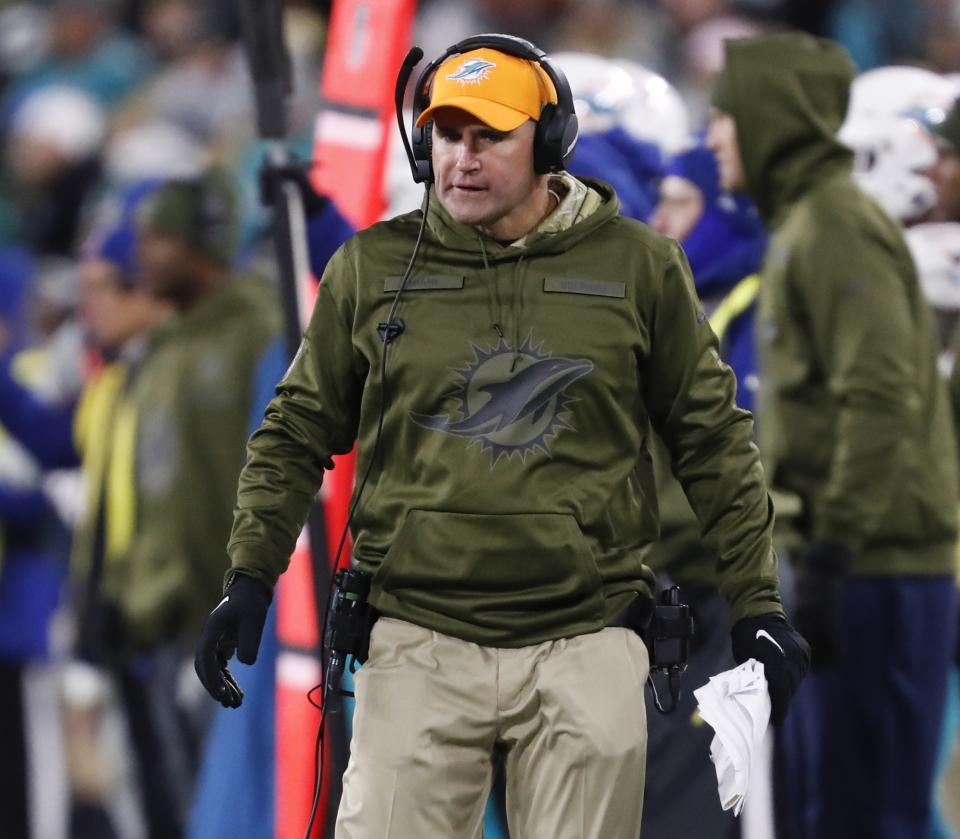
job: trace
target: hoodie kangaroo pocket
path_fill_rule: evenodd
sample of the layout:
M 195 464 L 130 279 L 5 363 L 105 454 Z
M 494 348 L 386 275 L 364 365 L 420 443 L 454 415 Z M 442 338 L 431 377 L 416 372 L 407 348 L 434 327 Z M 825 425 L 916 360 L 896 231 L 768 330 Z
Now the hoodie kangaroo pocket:
M 371 597 L 383 612 L 480 643 L 515 646 L 601 628 L 603 616 L 602 580 L 591 551 L 573 515 L 539 513 L 495 515 L 444 512 L 410 509 L 397 537 L 374 576 Z

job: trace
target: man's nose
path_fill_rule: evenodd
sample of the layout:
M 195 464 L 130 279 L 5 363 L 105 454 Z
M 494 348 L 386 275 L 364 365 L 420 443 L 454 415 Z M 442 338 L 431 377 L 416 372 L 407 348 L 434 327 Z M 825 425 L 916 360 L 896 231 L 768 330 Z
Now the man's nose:
M 475 149 L 467 142 L 462 142 L 459 147 L 457 158 L 457 168 L 463 171 L 474 171 L 479 165 L 479 156 Z

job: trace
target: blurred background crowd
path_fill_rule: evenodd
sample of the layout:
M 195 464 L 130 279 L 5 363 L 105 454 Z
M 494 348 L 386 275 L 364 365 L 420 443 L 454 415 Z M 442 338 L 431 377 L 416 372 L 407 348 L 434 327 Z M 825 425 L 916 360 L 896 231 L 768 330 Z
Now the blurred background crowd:
M 218 596 L 243 442 L 285 366 L 273 260 L 259 172 L 264 146 L 258 138 L 250 76 L 240 42 L 239 9 L 232 0 L 0 0 L 0 717 L 0 837 L 13 838 L 135 839 L 185 836 L 212 707 L 186 663 L 203 615 Z M 960 2 L 953 0 L 427 0 L 418 7 L 414 40 L 431 58 L 459 39 L 480 32 L 506 32 L 530 39 L 556 57 L 571 81 L 584 133 L 571 171 L 611 181 L 626 213 L 683 242 L 749 408 L 758 383 L 753 359 L 750 282 L 767 243 L 764 228 L 749 201 L 721 193 L 712 155 L 702 145 L 711 81 L 722 65 L 724 40 L 787 26 L 834 38 L 845 45 L 861 72 L 844 137 L 855 150 L 860 181 L 894 217 L 917 228 L 910 241 L 942 330 L 944 374 L 952 364 L 951 337 L 960 305 L 960 158 L 929 131 L 945 120 L 960 87 Z M 290 146 L 308 159 L 321 100 L 319 89 L 331 2 L 287 1 L 284 26 L 294 74 Z M 351 231 L 349 223 L 302 178 L 314 275 Z M 418 207 L 420 195 L 397 145 L 384 185 L 391 213 Z M 943 798 L 959 831 L 960 776 L 955 770 Z

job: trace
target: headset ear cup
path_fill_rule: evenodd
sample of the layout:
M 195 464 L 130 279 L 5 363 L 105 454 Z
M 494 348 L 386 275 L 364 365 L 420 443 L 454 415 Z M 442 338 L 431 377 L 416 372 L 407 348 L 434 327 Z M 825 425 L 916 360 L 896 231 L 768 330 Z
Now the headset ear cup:
M 440 62 L 438 58 L 426 68 L 416 83 L 412 115 L 411 149 L 415 164 L 416 172 L 413 179 L 418 183 L 433 183 L 432 158 L 432 142 L 433 120 L 428 120 L 423 126 L 417 127 L 416 123 L 423 112 L 430 106 L 430 91 L 433 73 Z
M 539 174 L 554 172 L 562 169 L 562 122 L 563 115 L 555 104 L 547 103 L 542 109 L 537 125 L 534 138 L 534 169 Z
M 553 103 L 544 106 L 537 127 L 534 140 L 534 167 L 536 172 L 540 174 L 565 170 L 572 159 L 578 134 L 578 120 L 575 113 L 566 113 Z
M 411 137 L 411 148 L 416 163 L 417 173 L 415 180 L 419 182 L 433 182 L 432 163 L 432 137 L 433 121 L 429 120 L 421 127 L 414 127 Z
M 574 156 L 576 144 L 579 132 L 579 123 L 576 113 L 570 113 L 565 121 L 562 131 L 562 136 L 560 144 L 560 168 L 566 170 L 569 166 Z
M 434 174 L 432 166 L 432 137 L 434 122 L 430 119 L 424 126 L 426 160 L 423 168 L 424 182 L 430 183 L 434 183 Z

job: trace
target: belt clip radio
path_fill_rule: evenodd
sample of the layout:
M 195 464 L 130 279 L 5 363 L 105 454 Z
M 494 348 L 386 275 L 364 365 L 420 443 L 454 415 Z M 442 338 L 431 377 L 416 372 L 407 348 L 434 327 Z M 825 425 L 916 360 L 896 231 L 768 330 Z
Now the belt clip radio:
M 657 710 L 664 714 L 669 714 L 676 710 L 680 699 L 682 673 L 687 669 L 690 639 L 694 631 L 694 624 L 688 605 L 680 602 L 679 586 L 674 585 L 660 593 L 648 631 L 651 662 L 649 680 Z M 671 703 L 667 709 L 661 703 L 654 676 L 658 674 L 666 676 Z
M 370 632 L 377 617 L 377 612 L 367 600 L 372 578 L 370 574 L 354 569 L 339 569 L 334 576 L 335 589 L 327 612 L 324 645 L 328 658 L 325 686 L 329 688 L 337 686 L 345 668 L 347 658 L 351 656 L 350 673 L 354 672 L 357 664 L 366 661 L 368 655 Z

